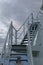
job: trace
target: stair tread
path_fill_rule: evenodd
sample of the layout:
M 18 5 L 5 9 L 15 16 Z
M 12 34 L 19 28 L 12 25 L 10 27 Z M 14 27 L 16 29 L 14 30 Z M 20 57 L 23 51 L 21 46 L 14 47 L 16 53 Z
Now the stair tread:
M 9 61 L 17 61 L 19 59 L 9 59 Z M 28 60 L 26 59 L 20 59 L 20 61 L 27 61 L 28 63 Z
M 25 48 L 28 46 L 24 45 L 12 45 L 11 51 L 14 51 L 22 53 L 22 52 L 25 53 L 26 53 L 27 49 Z
M 12 47 L 18 47 L 23 48 L 21 47 L 26 47 L 26 45 L 12 45 Z
M 12 46 L 27 46 L 25 45 L 18 45 L 12 44 Z
M 28 39 L 24 39 L 23 41 L 28 41 Z
M 12 56 L 13 55 L 17 55 L 15 56 L 20 55 L 27 55 L 27 53 L 13 53 L 9 54 Z

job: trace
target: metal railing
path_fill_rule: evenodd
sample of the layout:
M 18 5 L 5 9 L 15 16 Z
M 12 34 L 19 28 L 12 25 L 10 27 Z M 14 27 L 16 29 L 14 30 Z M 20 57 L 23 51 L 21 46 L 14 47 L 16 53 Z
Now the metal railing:
M 25 22 L 17 31 L 17 44 L 20 44 L 22 41 L 28 30 L 29 24 L 29 17 L 28 17 Z
M 17 44 L 15 45 L 20 44 L 27 32 L 28 28 L 27 26 L 30 24 L 28 24 L 29 20 L 29 17 L 28 17 L 24 24 L 18 29 L 20 30 L 16 30 L 13 25 L 11 21 L 11 23 L 7 34 L 3 48 L 1 55 L 3 57 L 9 57 L 11 52 L 11 45 Z
M 30 24 L 29 24 L 29 15 L 25 22 L 23 24 L 18 30 L 15 29 L 11 21 L 10 27 L 10 26 L 5 40 L 5 43 L 4 43 L 3 50 L 2 50 L 2 54 L 1 55 L 2 55 L 2 57 L 6 57 L 6 56 L 9 57 L 11 52 L 11 45 L 13 45 L 16 44 L 17 45 L 17 44 L 21 44 L 21 43 L 29 28 L 30 27 Z M 31 19 L 32 19 L 32 23 L 33 23 L 33 19 L 32 18 L 33 18 L 33 15 Z M 3 56 L 4 55 L 4 56 Z

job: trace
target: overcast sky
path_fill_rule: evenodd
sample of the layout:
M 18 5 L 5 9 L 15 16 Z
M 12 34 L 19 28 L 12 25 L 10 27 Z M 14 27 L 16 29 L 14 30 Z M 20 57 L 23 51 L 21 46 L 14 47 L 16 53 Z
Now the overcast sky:
M 0 38 L 4 38 L 5 35 L 7 31 L 7 29 L 11 21 L 11 19 L 14 23 L 14 27 L 16 27 L 22 24 L 30 13 L 33 12 L 35 16 L 35 13 L 36 15 L 39 10 L 41 5 L 41 0 L 0 0 Z
M 14 20 L 15 24 L 17 21 L 19 23 L 20 21 L 20 23 L 24 21 L 25 19 L 29 14 L 29 13 L 34 12 L 34 13 L 38 12 L 39 8 L 40 8 L 41 0 L 0 0 L 0 22 L 1 22 L 7 26 L 10 21 L 13 20 Z

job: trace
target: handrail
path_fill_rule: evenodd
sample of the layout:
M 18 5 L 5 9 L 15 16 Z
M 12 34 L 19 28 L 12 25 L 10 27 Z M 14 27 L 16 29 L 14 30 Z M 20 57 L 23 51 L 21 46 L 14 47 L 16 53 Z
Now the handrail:
M 29 17 L 32 13 L 28 16 L 27 16 L 26 20 L 24 22 L 21 26 L 17 31 L 19 31 L 26 22 L 27 19 L 29 19 Z M 29 24 L 29 23 L 28 22 L 28 24 Z
M 22 31 L 18 37 L 17 38 L 17 39 L 22 35 L 23 31 Z
M 5 38 L 5 43 L 4 43 L 4 46 L 3 46 L 2 53 L 1 53 L 1 57 L 3 57 L 3 52 L 4 52 L 4 57 L 6 53 L 6 43 L 7 43 L 7 39 L 11 30 L 10 29 L 12 25 L 13 28 L 14 28 L 15 31 L 17 30 L 13 27 L 12 22 L 11 23 L 9 27 L 8 32 L 7 32 L 6 38 Z M 8 42 L 8 45 L 9 45 L 9 42 Z M 17 42 L 15 41 L 15 42 Z M 16 40 L 16 39 L 15 39 Z
M 25 21 L 22 25 L 17 31 L 16 28 L 12 25 L 12 20 L 9 28 L 10 28 L 10 30 L 8 30 L 7 36 L 6 36 L 5 44 L 4 44 L 4 53 L 7 49 L 6 49 L 6 44 L 8 42 L 8 45 L 10 45 L 12 43 L 12 34 L 13 34 L 12 32 L 13 32 L 13 30 L 15 30 L 15 41 L 14 41 L 16 45 L 18 43 L 17 37 L 18 33 L 20 32 L 19 36 L 21 36 L 22 38 L 21 40 L 23 40 L 24 37 L 26 33 L 27 33 L 28 27 L 25 26 L 29 25 L 29 16 L 26 19 Z M 9 49 L 9 47 L 11 47 L 11 46 L 8 46 L 8 49 Z M 21 29 L 23 30 L 23 32 L 21 31 Z M 21 35 L 21 32 L 22 32 L 22 35 Z M 11 30 L 13 28 L 13 30 Z M 10 36 L 11 36 L 11 39 Z M 22 27 L 24 27 L 22 28 Z M 9 39 L 7 40 L 7 39 Z M 9 43 L 11 43 L 9 44 Z M 19 32 L 18 32 L 19 31 Z M 20 31 L 21 31 L 21 32 Z M 22 37 L 23 36 L 23 37 Z M 20 42 L 21 43 L 21 42 Z
M 27 19 L 29 19 L 29 16 L 27 16 L 26 20 L 24 22 L 20 27 L 18 30 L 13 26 L 12 27 L 18 32 L 26 22 Z M 30 15 L 31 15 L 31 14 L 30 13 Z M 12 22 L 12 21 L 11 20 L 11 22 Z
M 12 26 L 14 30 L 16 30 L 17 31 L 15 27 L 13 26 Z
M 6 44 L 6 43 L 8 35 L 11 25 L 10 24 L 9 29 L 6 36 L 5 41 L 2 52 L 1 56 L 3 55 L 3 51 L 4 53 L 6 46 L 5 48 Z
M 24 23 L 22 25 L 17 31 L 19 31 L 26 22 L 27 19 L 29 19 L 29 16 L 28 16 Z

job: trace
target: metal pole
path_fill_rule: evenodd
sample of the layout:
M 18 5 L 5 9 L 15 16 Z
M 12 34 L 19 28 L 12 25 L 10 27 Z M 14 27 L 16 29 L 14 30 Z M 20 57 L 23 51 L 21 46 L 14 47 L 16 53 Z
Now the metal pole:
M 31 16 L 32 22 L 33 24 L 33 13 L 31 13 L 32 18 Z
M 13 42 L 13 29 L 12 25 L 13 25 L 11 21 L 11 25 L 10 34 L 9 38 L 10 42 L 9 46 L 10 44 L 9 48 L 10 46 L 10 55 L 11 53 L 11 49 Z
M 11 23 L 9 34 L 8 45 L 8 55 L 7 53 L 8 57 L 10 57 L 11 51 L 11 47 L 13 46 L 11 46 L 13 42 L 13 33 L 12 22 Z
M 27 49 L 28 61 L 29 63 L 29 57 L 30 59 L 30 65 L 34 65 L 33 62 L 32 51 L 31 45 L 30 42 L 30 36 L 29 25 L 28 28 L 28 44 Z
M 25 37 L 25 23 L 23 26 L 23 34 Z
M 15 30 L 15 44 L 17 44 L 17 30 Z
M 11 23 L 11 46 L 13 42 L 13 32 L 12 21 Z

